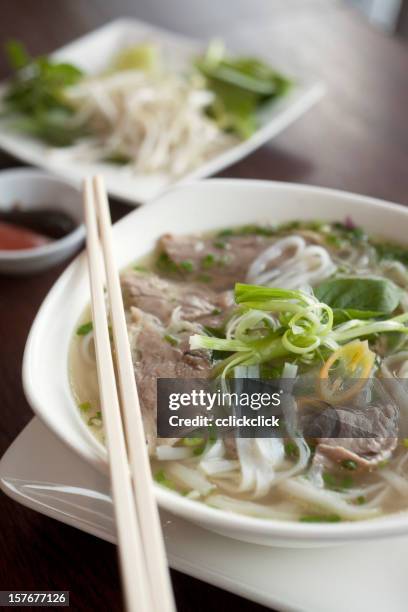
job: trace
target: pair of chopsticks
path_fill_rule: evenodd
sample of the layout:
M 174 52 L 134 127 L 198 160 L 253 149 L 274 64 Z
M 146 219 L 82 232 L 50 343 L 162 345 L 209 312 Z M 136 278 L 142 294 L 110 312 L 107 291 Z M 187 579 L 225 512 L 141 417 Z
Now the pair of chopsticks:
M 84 204 L 87 235 L 87 250 L 92 302 L 92 309 L 98 379 L 106 441 L 109 457 L 111 485 L 117 528 L 120 561 L 125 600 L 128 612 L 175 612 L 175 607 L 171 587 L 158 511 L 155 499 L 139 401 L 134 374 L 118 273 L 115 264 L 112 244 L 110 215 L 107 196 L 102 177 L 97 176 L 84 180 Z M 116 379 L 110 341 L 109 326 L 104 293 L 105 277 L 110 311 L 110 321 L 115 352 L 118 386 Z

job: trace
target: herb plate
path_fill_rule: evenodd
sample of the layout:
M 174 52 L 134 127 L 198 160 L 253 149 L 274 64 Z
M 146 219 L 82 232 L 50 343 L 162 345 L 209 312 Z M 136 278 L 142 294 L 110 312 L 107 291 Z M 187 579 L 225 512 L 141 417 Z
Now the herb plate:
M 106 163 L 87 163 L 77 158 L 72 150 L 53 148 L 11 129 L 3 118 L 0 122 L 0 147 L 9 153 L 27 163 L 42 167 L 77 184 L 87 175 L 100 172 L 104 174 L 109 194 L 134 204 L 145 203 L 158 195 L 175 182 L 184 182 L 212 175 L 243 158 L 267 142 L 287 127 L 317 102 L 324 93 L 324 86 L 304 74 L 296 74 L 280 65 L 282 72 L 292 78 L 295 84 L 287 95 L 263 107 L 259 117 L 260 126 L 252 136 L 214 157 L 180 179 L 164 174 L 137 175 L 128 168 Z M 198 42 L 133 19 L 125 18 L 110 23 L 76 40 L 52 54 L 54 58 L 75 64 L 89 74 L 101 72 L 116 53 L 124 47 L 146 41 L 157 43 L 162 49 L 170 66 L 180 70 L 191 64 L 192 59 L 205 47 Z

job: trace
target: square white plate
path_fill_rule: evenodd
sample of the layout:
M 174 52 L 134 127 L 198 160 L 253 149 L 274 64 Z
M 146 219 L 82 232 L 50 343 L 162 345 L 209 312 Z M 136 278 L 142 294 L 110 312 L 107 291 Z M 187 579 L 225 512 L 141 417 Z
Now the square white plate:
M 212 533 L 161 510 L 161 519 L 170 566 L 185 573 L 272 608 L 288 612 L 403 612 L 407 610 L 406 597 L 406 554 L 408 537 L 314 549 L 292 549 L 274 548 L 241 542 Z M 0 462 L 0 486 L 6 494 L 27 507 L 111 542 L 115 542 L 115 531 L 108 480 L 66 446 L 44 426 L 38 418 L 34 418 L 13 443 Z
M 135 203 L 143 203 L 155 197 L 175 181 L 167 174 L 143 176 L 132 175 L 127 169 L 105 164 L 89 164 L 76 160 L 69 150 L 51 148 L 27 136 L 20 134 L 6 127 L 6 120 L 0 121 L 0 147 L 17 158 L 34 165 L 42 167 L 78 184 L 85 175 L 103 172 L 109 193 L 115 197 Z M 148 40 L 158 43 L 163 50 L 168 63 L 176 68 L 191 65 L 191 60 L 204 48 L 201 43 L 133 19 L 125 18 L 110 23 L 78 39 L 55 52 L 53 56 L 61 60 L 74 63 L 88 73 L 97 73 L 105 68 L 114 54 L 125 46 Z M 260 127 L 251 137 L 213 158 L 181 179 L 183 181 L 210 176 L 246 156 L 275 136 L 304 113 L 324 95 L 324 88 L 322 84 L 313 80 L 309 74 L 299 74 L 284 66 L 278 68 L 293 78 L 296 84 L 288 95 L 264 108 L 260 117 Z

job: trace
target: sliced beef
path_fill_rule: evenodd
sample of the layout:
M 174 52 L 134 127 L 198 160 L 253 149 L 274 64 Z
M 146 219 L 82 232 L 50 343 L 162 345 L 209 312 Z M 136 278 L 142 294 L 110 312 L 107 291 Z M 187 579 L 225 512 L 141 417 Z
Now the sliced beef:
M 128 328 L 135 374 L 138 388 L 144 422 L 146 437 L 150 452 L 154 451 L 156 444 L 156 416 L 157 398 L 156 387 L 158 378 L 206 378 L 210 375 L 211 365 L 206 351 L 189 351 L 189 333 L 180 334 L 180 342 L 176 347 L 165 340 L 165 328 L 157 318 L 132 306 Z M 160 444 L 166 443 L 161 439 Z M 167 442 L 173 443 L 174 439 Z
M 233 288 L 236 282 L 244 282 L 249 266 L 259 253 L 269 246 L 273 241 L 272 237 L 252 234 L 203 239 L 195 236 L 177 236 L 170 234 L 166 234 L 159 239 L 159 252 L 166 256 L 164 261 L 168 268 L 162 271 L 171 275 L 179 276 L 187 280 L 196 280 L 205 279 L 211 288 L 219 291 Z
M 233 297 L 231 292 L 217 293 L 208 287 L 195 284 L 187 284 L 176 281 L 161 278 L 154 274 L 147 274 L 131 271 L 122 274 L 121 285 L 126 310 L 133 306 L 157 317 L 164 324 L 168 326 L 175 308 L 180 307 L 180 318 L 187 321 L 196 321 L 202 324 L 217 327 L 222 323 L 226 313 L 233 305 Z
M 398 414 L 395 406 L 389 404 L 381 407 L 369 406 L 365 409 L 357 410 L 336 409 L 336 437 L 318 437 L 314 461 L 315 465 L 323 464 L 327 458 L 337 464 L 345 460 L 353 460 L 359 469 L 368 469 L 378 466 L 381 462 L 390 458 L 397 445 Z

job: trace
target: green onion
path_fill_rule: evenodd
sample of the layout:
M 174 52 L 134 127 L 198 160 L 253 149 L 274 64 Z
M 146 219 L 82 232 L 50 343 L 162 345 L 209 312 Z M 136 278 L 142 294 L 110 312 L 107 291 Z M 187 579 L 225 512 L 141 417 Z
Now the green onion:
M 178 346 L 179 344 L 179 339 L 174 336 L 170 334 L 166 334 L 165 333 L 164 338 L 170 345 L 174 346 Z
M 159 469 L 154 475 L 154 480 L 161 485 L 173 490 L 177 490 L 175 485 L 166 475 L 165 471 L 163 469 Z
M 366 503 L 366 497 L 362 495 L 361 495 L 356 498 L 355 503 L 358 505 L 362 505 Z
M 216 256 L 210 253 L 203 257 L 201 261 L 201 264 L 203 268 L 210 268 L 214 266 L 217 260 Z
M 327 522 L 331 523 L 335 522 L 339 522 L 341 521 L 341 517 L 339 515 L 335 514 L 332 514 L 328 515 L 307 515 L 303 516 L 298 520 L 301 522 L 314 523 Z
M 120 166 L 125 165 L 131 162 L 131 157 L 125 154 L 118 151 L 114 151 L 104 157 L 102 161 L 106 162 L 111 164 Z
M 328 472 L 324 472 L 322 476 L 324 482 L 327 487 L 332 488 L 332 489 L 337 487 L 337 478 L 332 474 Z
M 97 411 L 95 415 L 89 418 L 88 423 L 88 425 L 98 427 L 102 425 L 102 415 L 101 411 Z
M 299 450 L 296 444 L 292 442 L 286 442 L 284 446 L 285 453 L 288 457 L 292 458 L 296 458 L 299 457 Z
M 282 358 L 300 359 L 308 363 L 321 356 L 322 351 L 332 352 L 338 349 L 340 345 L 354 339 L 364 338 L 374 333 L 395 332 L 408 333 L 408 312 L 386 320 L 365 319 L 358 319 L 339 324 L 335 322 L 333 309 L 314 296 L 299 290 L 272 288 L 237 283 L 235 287 L 235 300 L 237 307 L 229 319 L 224 332 L 225 338 L 216 338 L 195 334 L 190 337 L 190 349 L 204 349 L 234 353 L 216 364 L 213 374 L 225 376 L 237 365 L 247 366 L 258 365 Z M 228 327 L 238 316 L 240 323 L 228 331 Z
M 133 268 L 134 271 L 145 273 L 149 272 L 148 268 L 147 268 L 144 266 L 138 265 L 134 265 Z
M 177 264 L 171 259 L 167 253 L 163 251 L 158 256 L 156 260 L 156 264 L 155 265 L 158 270 L 164 273 L 173 273 L 179 271 Z
M 404 438 L 402 442 L 404 447 L 407 448 L 408 448 L 408 438 Z
M 64 89 L 76 84 L 83 76 L 82 71 L 75 65 L 42 56 L 35 58 L 30 57 L 23 46 L 16 41 L 9 41 L 6 45 L 6 50 L 11 66 L 15 69 L 15 73 L 8 82 L 8 86 L 3 99 L 4 114 L 9 115 L 13 118 L 13 127 L 40 139 L 53 146 L 65 146 L 72 145 L 77 139 L 88 135 L 88 128 L 85 122 L 72 121 L 75 111 L 64 95 Z
M 328 472 L 324 472 L 322 476 L 324 482 L 327 487 L 333 490 L 340 491 L 350 488 L 353 484 L 353 480 L 351 476 L 346 476 L 341 478 Z
M 225 241 L 221 240 L 215 240 L 213 243 L 214 247 L 220 249 L 226 249 L 227 245 L 227 244 Z
M 91 403 L 89 402 L 84 402 L 79 404 L 79 407 L 82 412 L 88 412 L 91 408 Z
M 76 333 L 78 336 L 82 336 L 86 335 L 90 332 L 91 332 L 93 328 L 93 324 L 92 321 L 86 322 L 88 323 L 83 324 L 77 328 Z
M 341 462 L 341 466 L 346 469 L 351 470 L 356 470 L 358 466 L 355 460 L 344 460 L 342 461 Z
M 183 441 L 184 446 L 190 447 L 194 447 L 200 445 L 204 443 L 204 439 L 199 437 L 195 437 L 197 438 L 184 438 Z
M 188 272 L 192 272 L 194 270 L 194 266 L 192 261 L 189 260 L 185 260 L 180 262 L 179 267 L 183 270 Z

